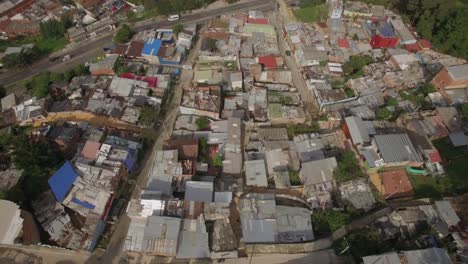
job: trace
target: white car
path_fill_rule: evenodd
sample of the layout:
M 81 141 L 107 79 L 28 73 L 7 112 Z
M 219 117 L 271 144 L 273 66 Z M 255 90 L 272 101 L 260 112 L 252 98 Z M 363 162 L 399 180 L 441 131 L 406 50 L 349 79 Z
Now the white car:
M 176 21 L 180 19 L 180 16 L 177 14 L 173 15 L 171 15 L 168 17 L 168 21 Z
M 182 68 L 188 70 L 192 70 L 192 66 L 190 65 L 182 65 Z
M 65 55 L 62 60 L 62 62 L 64 62 L 68 61 L 73 57 L 70 55 Z

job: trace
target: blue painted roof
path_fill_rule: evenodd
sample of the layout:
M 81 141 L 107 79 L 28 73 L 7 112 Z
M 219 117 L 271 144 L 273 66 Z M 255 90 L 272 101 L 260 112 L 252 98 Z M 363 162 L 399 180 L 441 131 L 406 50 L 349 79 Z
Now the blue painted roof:
M 157 56 L 162 44 L 162 40 L 153 38 L 150 38 L 149 40 L 145 42 L 142 52 L 143 55 L 148 55 Z
M 95 207 L 96 206 L 85 201 L 82 201 L 76 198 L 73 198 L 72 201 L 73 202 L 84 207 L 88 209 L 94 209 Z
M 78 175 L 74 170 L 70 162 L 66 161 L 64 165 L 51 177 L 49 178 L 48 183 L 58 202 L 62 202 L 75 181 Z
M 394 31 L 392 27 L 389 23 L 385 22 L 379 29 L 380 32 L 382 36 L 387 37 L 391 37 L 395 36 Z
M 135 165 L 137 161 L 138 155 L 138 150 L 132 149 L 134 148 L 129 148 L 128 150 L 128 154 L 124 162 L 124 163 L 129 171 L 133 171 Z

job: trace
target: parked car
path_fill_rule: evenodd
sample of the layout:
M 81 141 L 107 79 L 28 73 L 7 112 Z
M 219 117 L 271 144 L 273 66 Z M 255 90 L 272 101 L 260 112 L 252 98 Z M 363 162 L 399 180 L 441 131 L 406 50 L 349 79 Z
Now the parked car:
M 177 14 L 173 14 L 175 15 L 169 15 L 168 20 L 169 21 L 176 21 L 180 19 L 180 16 Z
M 67 54 L 67 55 L 64 56 L 62 60 L 62 62 L 64 62 L 69 61 L 72 57 L 72 56 Z

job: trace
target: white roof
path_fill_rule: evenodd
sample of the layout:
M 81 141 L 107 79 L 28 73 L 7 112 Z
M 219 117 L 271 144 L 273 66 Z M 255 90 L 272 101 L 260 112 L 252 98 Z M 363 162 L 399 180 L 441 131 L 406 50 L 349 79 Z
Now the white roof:
M 0 244 L 14 244 L 14 240 L 18 237 L 22 229 L 23 220 L 20 215 L 20 210 L 18 205 L 10 201 L 4 200 L 0 200 L 0 212 L 2 213 L 2 217 L 0 219 Z

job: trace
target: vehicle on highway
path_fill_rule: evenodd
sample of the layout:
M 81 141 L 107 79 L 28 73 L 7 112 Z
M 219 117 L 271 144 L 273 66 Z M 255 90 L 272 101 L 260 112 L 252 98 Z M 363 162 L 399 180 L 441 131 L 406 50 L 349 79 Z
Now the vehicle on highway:
M 62 62 L 64 62 L 69 61 L 72 57 L 72 56 L 67 54 L 67 55 L 64 56 L 62 60 Z
M 169 15 L 168 20 L 169 21 L 176 21 L 180 19 L 180 16 L 177 14 L 173 14 L 175 15 Z

